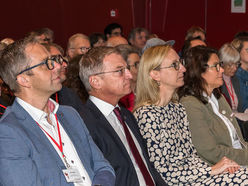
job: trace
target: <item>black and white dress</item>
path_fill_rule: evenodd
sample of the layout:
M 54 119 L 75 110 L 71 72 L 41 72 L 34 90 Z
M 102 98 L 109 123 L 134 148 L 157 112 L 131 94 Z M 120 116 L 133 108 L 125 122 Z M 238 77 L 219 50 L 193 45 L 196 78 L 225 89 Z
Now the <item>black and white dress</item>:
M 150 159 L 154 166 L 166 182 L 170 185 L 248 185 L 248 169 L 241 169 L 233 174 L 226 173 L 213 176 L 210 175 L 211 167 L 198 156 L 195 148 L 192 143 L 191 136 L 189 129 L 189 125 L 184 107 L 179 103 L 172 103 L 172 102 L 165 106 L 157 106 L 153 105 L 143 106 L 137 109 L 134 113 L 134 115 L 137 119 L 141 134 L 146 142 Z

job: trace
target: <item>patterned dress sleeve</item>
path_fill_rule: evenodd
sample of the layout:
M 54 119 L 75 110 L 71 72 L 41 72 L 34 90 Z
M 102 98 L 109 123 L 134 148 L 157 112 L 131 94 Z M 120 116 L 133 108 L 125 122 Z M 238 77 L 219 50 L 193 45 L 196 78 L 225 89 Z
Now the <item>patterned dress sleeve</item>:
M 150 159 L 150 161 L 154 163 L 154 166 L 168 184 L 191 183 L 195 183 L 203 180 L 207 178 L 210 174 L 211 168 L 196 155 L 196 152 L 192 144 L 188 127 L 187 116 L 186 118 L 185 112 L 182 112 L 181 107 L 174 107 L 173 104 L 165 107 L 147 106 L 142 107 L 137 110 L 134 114 L 138 122 L 141 134 L 146 142 Z

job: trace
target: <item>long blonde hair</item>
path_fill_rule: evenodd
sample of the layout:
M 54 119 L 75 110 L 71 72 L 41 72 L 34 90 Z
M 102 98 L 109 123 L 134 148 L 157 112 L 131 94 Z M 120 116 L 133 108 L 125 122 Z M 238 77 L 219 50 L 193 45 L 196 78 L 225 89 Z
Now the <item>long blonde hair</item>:
M 159 83 L 153 79 L 150 75 L 150 72 L 160 66 L 165 58 L 168 54 L 172 47 L 168 45 L 163 45 L 161 46 L 155 46 L 148 49 L 144 52 L 142 56 L 139 64 L 139 68 L 138 72 L 136 90 L 136 101 L 134 109 L 135 110 L 140 107 L 144 105 L 151 104 L 155 104 L 160 101 L 159 88 Z

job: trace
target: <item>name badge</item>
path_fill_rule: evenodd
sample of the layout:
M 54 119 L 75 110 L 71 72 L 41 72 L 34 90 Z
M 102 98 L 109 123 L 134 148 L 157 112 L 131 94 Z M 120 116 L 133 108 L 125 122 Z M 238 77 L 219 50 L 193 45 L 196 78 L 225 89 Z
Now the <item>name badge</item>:
M 67 182 L 72 182 L 79 183 L 81 182 L 82 184 L 84 180 L 82 178 L 77 168 L 73 167 L 69 167 L 71 168 L 64 169 L 62 170 Z

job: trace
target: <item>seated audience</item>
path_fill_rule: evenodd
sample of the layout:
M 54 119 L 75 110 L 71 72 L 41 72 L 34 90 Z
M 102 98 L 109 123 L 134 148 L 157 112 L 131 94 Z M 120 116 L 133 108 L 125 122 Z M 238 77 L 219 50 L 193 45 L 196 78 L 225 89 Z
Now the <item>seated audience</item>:
M 233 46 L 237 49 L 240 54 L 240 62 L 241 64 L 238 69 L 236 73 L 237 78 L 238 77 L 240 85 L 240 92 L 242 99 L 242 109 L 245 110 L 248 108 L 248 51 L 247 53 L 248 47 L 248 37 L 239 37 L 241 38 L 234 39 L 232 42 Z
M 144 48 L 144 47 L 146 43 L 149 36 L 149 33 L 147 29 L 143 28 L 135 28 L 131 30 L 128 37 L 128 42 L 133 46 L 139 50 L 141 56 L 142 49 Z
M 219 88 L 223 83 L 223 79 L 222 75 L 224 71 L 216 50 L 206 47 L 198 46 L 190 49 L 186 55 L 185 59 L 187 72 L 185 74 L 185 85 L 179 89 L 179 95 L 181 103 L 184 105 L 188 117 L 193 144 L 196 148 L 197 152 L 200 157 L 211 165 L 216 163 L 221 160 L 223 156 L 233 160 L 243 166 L 248 166 L 248 153 L 247 144 L 244 140 L 241 133 L 240 128 L 235 117 L 232 113 L 232 111 L 225 98 L 220 92 Z
M 188 29 L 185 37 L 185 40 L 187 40 L 191 38 L 194 38 L 199 36 L 201 39 L 201 40 L 205 42 L 206 40 L 206 34 L 205 30 L 198 26 L 192 26 L 192 27 Z
M 34 39 L 40 43 L 52 43 L 54 40 L 54 33 L 51 29 L 47 28 L 43 28 L 36 30 L 30 32 L 30 34 L 29 32 L 27 36 Z
M 75 57 L 79 55 L 87 53 L 88 51 L 91 47 L 89 37 L 85 35 L 80 33 L 78 33 L 71 36 L 68 41 L 67 48 L 67 56 L 68 60 L 70 60 Z
M 190 48 L 197 46 L 207 46 L 205 42 L 202 40 L 200 36 L 198 36 L 196 37 L 190 38 L 184 41 L 184 45 L 183 46 L 180 54 L 183 59 L 185 55 Z
M 172 46 L 176 43 L 174 42 L 176 41 L 172 40 L 165 41 L 159 38 L 151 38 L 149 39 L 148 39 L 145 45 L 142 50 L 142 54 L 143 54 L 145 50 L 154 46 L 163 45 L 170 45 Z
M 127 64 L 127 67 L 130 72 L 132 76 L 131 83 L 131 92 L 127 95 L 121 98 L 119 102 L 120 104 L 130 111 L 132 111 L 134 106 L 135 98 L 135 92 L 137 77 L 138 67 L 140 59 L 139 53 L 138 50 L 131 46 L 127 44 L 125 45 L 120 45 L 116 47 L 120 52 L 123 58 Z
M 117 23 L 112 23 L 108 25 L 107 25 L 104 30 L 104 33 L 106 40 L 113 36 L 122 36 L 123 32 L 123 29 L 121 25 Z
M 240 64 L 240 54 L 231 44 L 227 43 L 223 45 L 219 51 L 219 57 L 221 62 L 223 62 L 223 68 L 224 70 L 223 75 L 223 79 L 224 83 L 221 87 L 221 91 L 224 96 L 232 109 L 234 114 L 238 119 L 238 122 L 243 136 L 246 141 L 248 140 L 248 126 L 246 122 L 240 120 L 247 120 L 248 118 L 248 113 L 244 113 L 245 110 L 243 110 L 242 103 L 242 99 L 240 93 L 240 88 L 239 81 L 236 75 L 235 74 Z
M 89 95 L 84 85 L 80 79 L 79 74 L 79 62 L 83 55 L 78 55 L 69 61 L 69 64 L 67 68 L 67 75 L 66 73 L 67 78 L 63 85 L 73 90 L 79 97 L 82 103 L 86 103 L 87 99 L 88 99 Z
M 93 139 L 106 158 L 114 168 L 116 175 L 116 186 L 141 186 L 146 185 L 153 186 L 158 185 L 165 186 L 165 183 L 150 163 L 147 155 L 146 146 L 143 142 L 135 119 L 129 111 L 118 105 L 120 98 L 130 93 L 131 89 L 130 79 L 133 78 L 124 59 L 116 48 L 108 47 L 97 47 L 91 49 L 88 53 L 83 56 L 80 62 L 80 77 L 90 95 L 90 96 L 83 108 L 81 115 L 88 128 Z
M 97 185 L 114 186 L 115 182 L 115 174 L 113 170 L 93 141 L 85 125 L 80 116 L 72 107 L 62 106 L 51 99 L 49 99 L 52 94 L 58 91 L 62 88 L 60 73 L 63 63 L 62 61 L 50 55 L 44 46 L 35 41 L 30 40 L 26 38 L 6 47 L 2 54 L 0 62 L 0 74 L 3 79 L 9 86 L 14 93 L 16 98 L 12 106 L 7 108 L 0 121 L 0 179 L 1 185 L 16 186 L 28 186 L 32 185 L 39 186 L 66 186 L 73 185 L 77 186 L 88 185 Z
M 93 33 L 89 36 L 90 44 L 91 44 L 91 48 L 101 46 L 105 46 L 106 44 L 106 42 L 104 34 L 100 33 Z
M 119 45 L 126 44 L 128 44 L 127 40 L 123 37 L 121 36 L 113 36 L 109 38 L 108 39 L 106 42 L 106 46 L 111 47 L 115 47 Z
M 134 112 L 136 118 L 142 135 L 147 144 L 150 160 L 166 182 L 170 185 L 213 185 L 217 183 L 224 185 L 233 184 L 243 184 L 243 182 L 248 182 L 247 176 L 240 176 L 247 174 L 247 170 L 240 171 L 239 174 L 230 174 L 225 172 L 235 173 L 240 167 L 233 161 L 224 157 L 216 164 L 211 167 L 198 156 L 195 148 L 191 140 L 191 135 L 189 129 L 189 124 L 185 110 L 182 104 L 178 103 L 177 98 L 176 90 L 184 84 L 184 76 L 185 68 L 180 62 L 179 57 L 170 45 L 164 46 L 157 46 L 147 49 L 142 56 L 140 63 L 138 75 L 136 102 Z

